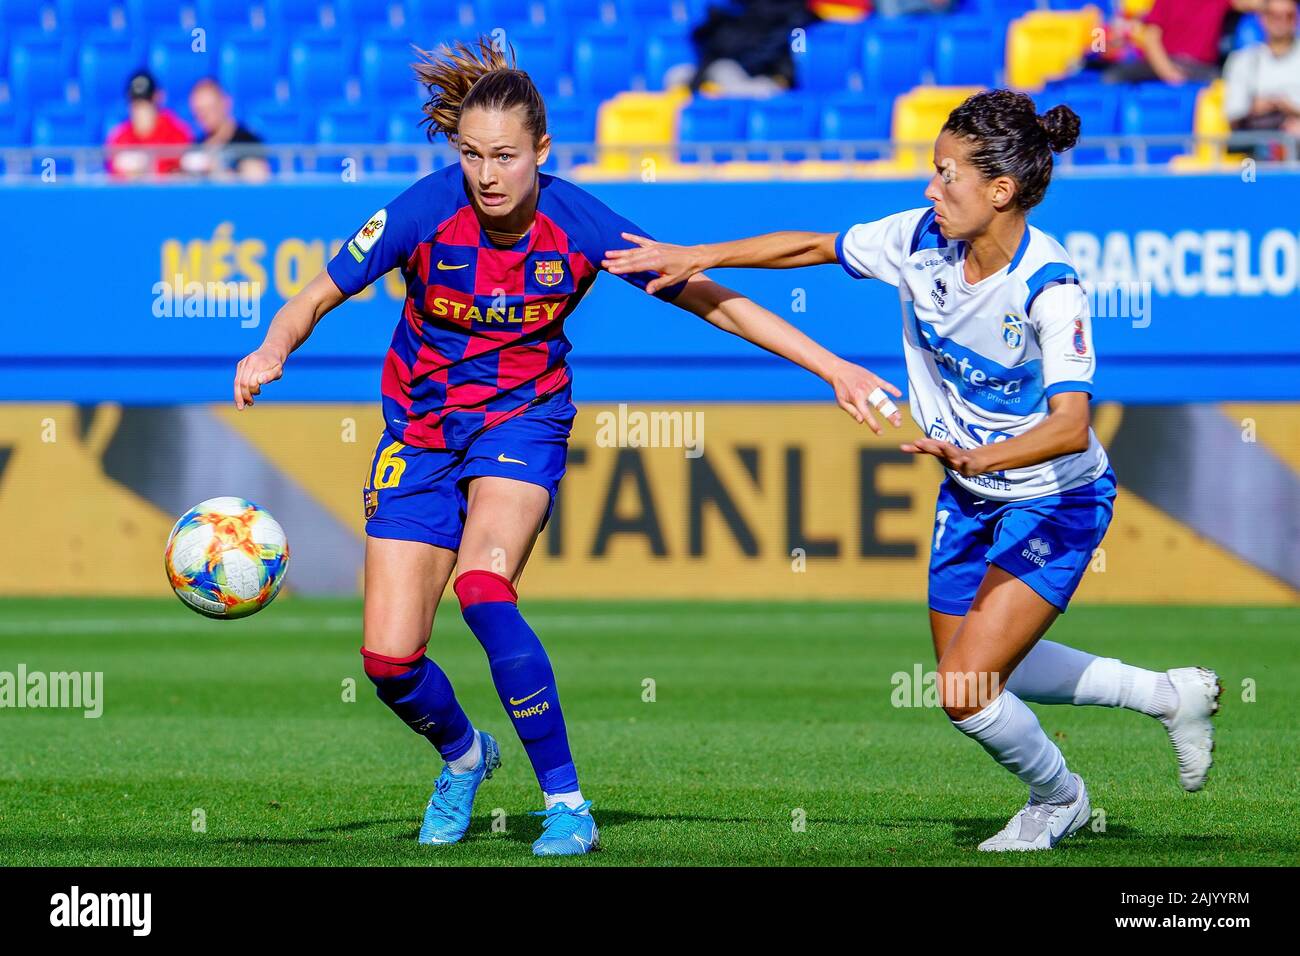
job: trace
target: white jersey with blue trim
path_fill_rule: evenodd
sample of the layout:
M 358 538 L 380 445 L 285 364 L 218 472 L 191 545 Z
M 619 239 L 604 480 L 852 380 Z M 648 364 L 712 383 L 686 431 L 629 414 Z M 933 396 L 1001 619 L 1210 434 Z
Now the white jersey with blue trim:
M 911 414 L 925 434 L 968 449 L 1022 434 L 1045 420 L 1050 396 L 1067 391 L 1091 392 L 1095 363 L 1088 302 L 1064 248 L 1049 236 L 1028 224 L 1020 246 L 1007 267 L 972 285 L 964 275 L 965 242 L 945 240 L 930 209 L 916 209 L 852 227 L 836 238 L 839 262 L 854 278 L 877 278 L 899 287 Z M 1088 449 L 1035 465 L 967 477 L 948 470 L 951 478 L 974 494 L 988 499 L 1011 501 L 1059 493 L 1094 481 L 1108 470 L 1107 455 L 1090 428 Z

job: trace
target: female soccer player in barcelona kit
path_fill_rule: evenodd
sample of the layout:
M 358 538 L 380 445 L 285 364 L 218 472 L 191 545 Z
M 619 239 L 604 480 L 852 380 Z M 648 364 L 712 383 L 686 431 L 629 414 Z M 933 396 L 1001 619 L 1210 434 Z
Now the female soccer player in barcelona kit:
M 261 347 L 238 363 L 234 385 L 236 407 L 251 405 L 263 385 L 280 377 L 287 359 L 327 312 L 397 267 L 405 277 L 408 293 L 381 373 L 384 426 L 363 494 L 367 523 L 363 664 L 382 701 L 434 746 L 446 763 L 427 806 L 419 838 L 425 844 L 455 843 L 465 836 L 476 790 L 500 763 L 498 743 L 469 722 L 444 672 L 425 654 L 437 605 L 451 573 L 464 618 L 486 651 L 495 688 L 532 764 L 545 798 L 543 832 L 532 848 L 537 855 L 578 855 L 598 847 L 598 831 L 578 782 L 551 663 L 517 606 L 517 584 L 565 470 L 567 442 L 574 416 L 563 324 L 595 279 L 604 251 L 638 228 L 569 182 L 538 172 L 549 152 L 544 103 L 527 75 L 482 38 L 476 50 L 458 43 L 416 66 L 431 95 L 424 108 L 430 135 L 445 134 L 459 150 L 459 163 L 426 176 L 372 216 L 317 277 L 278 312 Z M 776 316 L 702 276 L 658 290 L 657 296 L 812 371 L 831 383 L 840 406 L 878 431 L 868 399 L 890 385 L 833 355 Z M 632 273 L 625 278 L 643 289 L 655 276 Z
M 1089 405 L 1095 361 L 1087 299 L 1063 247 L 1025 220 L 1043 197 L 1053 168 L 1052 154 L 1072 147 L 1079 133 L 1079 117 L 1062 105 L 1039 117 L 1028 96 L 1000 89 L 976 94 L 952 112 L 934 146 L 934 175 L 924 193 L 932 205 L 854 226 L 839 234 L 784 232 L 713 245 L 675 247 L 630 234 L 635 249 L 609 250 L 604 265 L 615 274 L 658 272 L 650 293 L 712 267 L 790 268 L 838 261 L 852 278 L 878 278 L 899 287 L 911 413 L 925 435 L 901 446 L 905 451 L 937 457 L 947 471 L 938 493 L 929 574 L 930 620 L 944 709 L 957 729 L 980 743 L 995 760 L 1029 786 L 1029 801 L 1003 829 L 978 847 L 990 851 L 1047 849 L 1085 824 L 1091 813 L 1086 788 L 1023 701 L 1127 707 L 1158 718 L 1168 728 L 1184 789 L 1200 790 L 1210 767 L 1219 682 L 1212 670 L 1188 666 L 1159 674 L 1041 639 L 1073 595 L 1111 519 L 1117 480 L 1090 425 Z

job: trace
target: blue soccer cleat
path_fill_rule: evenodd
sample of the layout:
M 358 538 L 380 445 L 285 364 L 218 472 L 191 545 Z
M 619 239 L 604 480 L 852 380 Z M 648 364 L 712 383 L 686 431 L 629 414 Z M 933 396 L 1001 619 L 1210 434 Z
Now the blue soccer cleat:
M 499 746 L 493 737 L 485 731 L 479 731 L 482 754 L 478 767 L 468 773 L 456 774 L 451 772 L 449 765 L 444 765 L 427 806 L 418 838 L 419 844 L 436 845 L 456 843 L 462 839 L 470 824 L 473 802 L 478 788 L 501 764 Z
M 589 811 L 592 804 L 588 799 L 575 808 L 562 804 L 558 804 L 545 811 L 532 811 L 531 815 L 543 817 L 543 835 L 532 844 L 533 853 L 539 856 L 562 855 L 580 855 L 599 849 L 599 831 Z

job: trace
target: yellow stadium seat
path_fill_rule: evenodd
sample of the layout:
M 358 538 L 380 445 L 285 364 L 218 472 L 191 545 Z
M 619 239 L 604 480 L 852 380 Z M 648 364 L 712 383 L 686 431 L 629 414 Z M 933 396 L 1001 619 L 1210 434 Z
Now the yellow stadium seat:
M 1151 9 L 1154 4 L 1154 0 L 1122 0 L 1120 7 L 1121 13 L 1124 17 L 1136 19 L 1145 16 Z
M 1015 89 L 1040 90 L 1046 81 L 1062 77 L 1075 70 L 1093 40 L 1094 32 L 1104 20 L 1098 7 L 1090 6 L 1076 11 L 1032 11 L 1013 21 L 1008 29 L 1006 51 L 1006 72 L 1008 85 Z
M 953 87 L 919 86 L 897 97 L 894 104 L 891 136 L 896 145 L 893 159 L 882 164 L 901 171 L 921 171 L 929 168 L 932 161 L 932 144 L 950 113 L 969 96 L 980 91 L 983 87 Z
M 1194 131 L 1198 137 L 1219 137 L 1219 141 L 1199 141 L 1193 152 L 1173 157 L 1169 165 L 1177 171 L 1192 172 L 1238 164 L 1247 157 L 1241 154 L 1232 154 L 1227 151 L 1226 140 L 1231 128 L 1224 112 L 1224 82 L 1220 79 L 1201 90 L 1197 97 L 1194 118 Z
M 684 87 L 661 92 L 623 92 L 600 104 L 597 121 L 598 166 L 605 170 L 625 174 L 633 169 L 634 161 L 643 165 L 648 160 L 658 167 L 671 158 L 671 147 L 676 138 L 678 111 L 690 98 L 689 91 Z M 628 147 L 659 147 L 663 150 L 650 149 L 633 155 Z

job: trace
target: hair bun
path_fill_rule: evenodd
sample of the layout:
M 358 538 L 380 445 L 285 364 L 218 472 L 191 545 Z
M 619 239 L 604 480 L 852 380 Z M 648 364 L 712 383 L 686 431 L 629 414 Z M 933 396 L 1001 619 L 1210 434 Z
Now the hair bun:
M 1062 104 L 1052 108 L 1044 114 L 1037 117 L 1039 123 L 1047 135 L 1050 147 L 1056 153 L 1060 153 L 1073 147 L 1077 142 L 1081 127 L 1080 117 L 1069 107 Z

